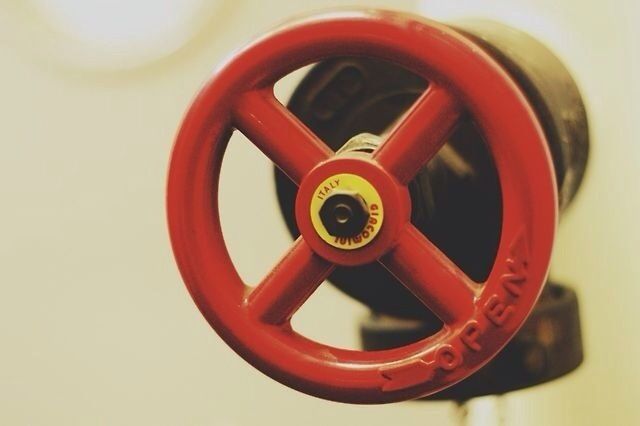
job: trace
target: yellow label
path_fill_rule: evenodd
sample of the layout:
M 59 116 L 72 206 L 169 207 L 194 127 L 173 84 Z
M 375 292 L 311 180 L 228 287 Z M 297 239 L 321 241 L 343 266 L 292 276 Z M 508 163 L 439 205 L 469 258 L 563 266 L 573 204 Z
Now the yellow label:
M 348 250 L 358 249 L 370 243 L 380 231 L 384 217 L 384 211 L 382 201 L 376 189 L 369 182 L 358 175 L 344 173 L 331 176 L 321 183 L 317 188 L 310 204 L 310 214 L 312 223 L 317 233 L 324 241 L 333 246 L 341 249 Z M 336 237 L 329 234 L 323 224 L 319 214 L 321 207 L 328 196 L 336 191 L 349 191 L 356 192 L 364 200 L 369 212 L 369 219 L 363 231 L 358 235 L 354 237 Z

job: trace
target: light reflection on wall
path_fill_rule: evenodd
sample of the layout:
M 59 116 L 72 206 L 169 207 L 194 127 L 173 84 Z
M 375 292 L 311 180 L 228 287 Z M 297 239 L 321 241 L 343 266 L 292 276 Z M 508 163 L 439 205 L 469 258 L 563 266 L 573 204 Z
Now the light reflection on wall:
M 23 17 L 22 28 L 35 28 L 30 37 L 40 52 L 44 52 L 67 65 L 90 69 L 110 70 L 136 68 L 170 55 L 186 44 L 219 14 L 223 15 L 224 7 L 230 3 L 222 0 L 31 0 L 24 3 L 18 16 Z

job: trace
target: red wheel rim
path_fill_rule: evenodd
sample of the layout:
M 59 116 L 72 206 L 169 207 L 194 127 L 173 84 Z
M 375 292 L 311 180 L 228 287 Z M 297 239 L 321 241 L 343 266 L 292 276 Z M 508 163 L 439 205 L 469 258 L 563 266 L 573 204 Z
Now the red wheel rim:
M 326 15 L 292 24 L 263 38 L 242 51 L 216 73 L 191 106 L 178 135 L 169 169 L 167 207 L 172 246 L 182 275 L 192 297 L 210 324 L 234 350 L 263 372 L 289 386 L 312 395 L 343 402 L 378 403 L 404 400 L 434 393 L 470 375 L 497 353 L 522 324 L 536 301 L 546 277 L 556 223 L 557 207 L 553 171 L 543 134 L 529 103 L 505 71 L 470 41 L 448 27 L 410 15 L 372 11 Z M 404 186 L 441 145 L 463 109 L 473 116 L 490 147 L 499 176 L 503 201 L 503 220 L 498 251 L 489 278 L 481 285 L 474 283 L 409 223 L 409 203 Z M 395 62 L 428 79 L 431 85 L 370 160 L 332 159 L 333 153 L 273 97 L 272 86 L 280 78 L 298 68 L 331 56 L 362 55 Z M 333 269 L 334 264 L 356 264 L 377 258 L 446 323 L 441 332 L 417 343 L 390 350 L 370 352 L 339 349 L 311 341 L 293 331 L 289 319 Z M 221 163 L 230 133 L 235 126 L 301 187 L 296 204 L 296 213 L 302 236 L 253 292 L 242 282 L 230 258 L 222 236 L 217 197 Z M 397 207 L 372 245 L 348 254 L 315 240 L 302 212 L 314 181 L 336 171 L 366 174 Z

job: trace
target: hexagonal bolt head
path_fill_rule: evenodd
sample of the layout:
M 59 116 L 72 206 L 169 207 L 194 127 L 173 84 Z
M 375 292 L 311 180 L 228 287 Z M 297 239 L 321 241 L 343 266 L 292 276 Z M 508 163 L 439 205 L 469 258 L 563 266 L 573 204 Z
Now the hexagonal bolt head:
M 337 237 L 354 237 L 360 234 L 364 229 L 369 218 L 369 211 L 366 204 L 360 195 L 355 192 L 349 191 L 336 191 L 329 195 L 320 209 L 319 214 L 321 220 L 325 228 L 330 235 Z

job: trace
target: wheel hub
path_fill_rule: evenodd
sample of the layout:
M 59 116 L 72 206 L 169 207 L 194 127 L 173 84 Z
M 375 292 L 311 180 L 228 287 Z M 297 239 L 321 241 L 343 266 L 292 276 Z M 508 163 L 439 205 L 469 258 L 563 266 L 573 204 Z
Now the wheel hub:
M 314 230 L 326 243 L 334 247 L 345 250 L 354 250 L 362 247 L 372 242 L 379 232 L 382 226 L 384 218 L 384 210 L 382 200 L 378 192 L 370 182 L 355 174 L 344 173 L 331 176 L 318 185 L 310 204 L 309 211 Z

